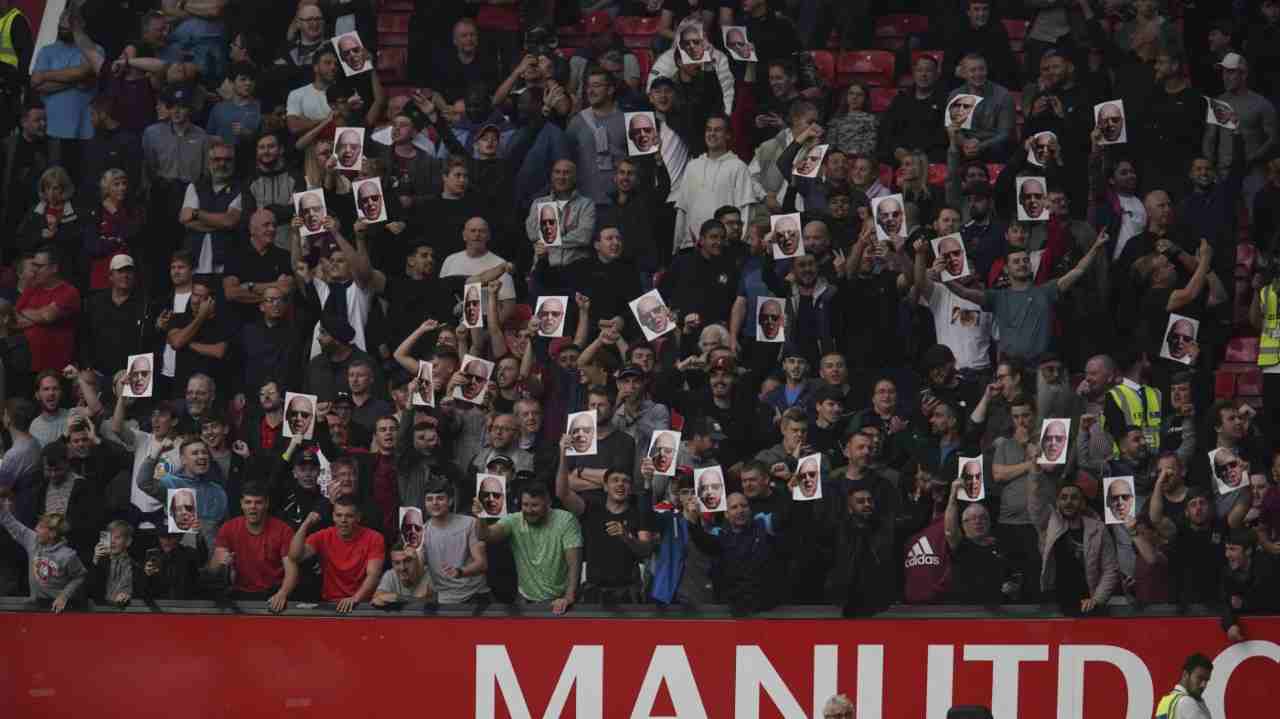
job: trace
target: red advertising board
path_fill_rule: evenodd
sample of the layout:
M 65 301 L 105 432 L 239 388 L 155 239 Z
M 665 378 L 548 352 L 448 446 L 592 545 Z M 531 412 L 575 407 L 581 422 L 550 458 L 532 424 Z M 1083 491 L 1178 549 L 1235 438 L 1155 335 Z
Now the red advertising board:
M 0 614 L 0 701 L 7 717 L 67 717 L 92 708 L 98 717 L 386 716 L 406 713 L 439 718 L 621 718 L 739 719 L 820 717 L 820 703 L 837 690 L 857 700 L 859 719 L 941 719 L 951 704 L 993 704 L 997 717 L 1150 719 L 1155 701 L 1177 681 L 1182 660 L 1192 652 L 1204 652 L 1216 665 L 1206 697 L 1214 719 L 1242 719 L 1276 715 L 1267 695 L 1280 681 L 1280 618 L 1249 619 L 1244 625 L 1251 640 L 1229 646 L 1213 618 L 1046 620 L 984 619 L 756 620 L 564 619 L 328 618 L 122 614 L 94 613 L 57 616 L 27 613 Z

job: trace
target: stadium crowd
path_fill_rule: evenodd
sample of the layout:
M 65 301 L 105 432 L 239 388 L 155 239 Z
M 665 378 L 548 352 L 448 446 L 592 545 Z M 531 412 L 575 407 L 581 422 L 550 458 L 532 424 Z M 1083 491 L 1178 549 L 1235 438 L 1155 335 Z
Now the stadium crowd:
M 531 602 L 563 614 L 577 603 L 725 604 L 744 614 L 788 604 L 832 604 L 857 617 L 900 603 L 1048 603 L 1073 616 L 1105 612 L 1109 601 L 1215 605 L 1230 639 L 1242 639 L 1239 613 L 1280 611 L 1280 247 L 1279 0 L 1181 5 L 1174 0 L 875 0 L 438 0 L 410 5 L 370 0 L 73 0 L 44 46 L 18 9 L 0 16 L 0 77 L 22 104 L 4 124 L 0 304 L 4 450 L 0 481 L 0 591 L 63 608 L 171 598 L 333 603 L 340 614 L 365 604 Z M 380 17 L 398 4 L 409 48 L 396 55 Z M 886 16 L 923 20 L 875 53 Z

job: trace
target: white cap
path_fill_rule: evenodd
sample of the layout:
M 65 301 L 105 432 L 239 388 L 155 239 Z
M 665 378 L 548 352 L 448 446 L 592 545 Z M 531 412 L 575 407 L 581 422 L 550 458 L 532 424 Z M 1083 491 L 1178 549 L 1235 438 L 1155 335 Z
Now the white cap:
M 112 272 L 127 267 L 134 267 L 135 264 L 133 259 L 128 254 L 117 254 L 111 259 L 109 268 Z
M 1234 70 L 1239 69 L 1247 69 L 1247 62 L 1244 57 L 1237 53 L 1232 52 L 1226 54 L 1220 62 L 1215 64 L 1219 68 Z

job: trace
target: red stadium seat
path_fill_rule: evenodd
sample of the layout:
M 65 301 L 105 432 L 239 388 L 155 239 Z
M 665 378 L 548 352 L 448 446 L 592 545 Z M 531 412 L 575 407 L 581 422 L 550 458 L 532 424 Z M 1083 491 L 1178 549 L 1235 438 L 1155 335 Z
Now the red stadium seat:
M 621 16 L 614 19 L 614 29 L 622 37 L 625 45 L 634 48 L 647 48 L 651 46 L 654 36 L 656 36 L 660 18 L 656 16 L 645 16 L 639 17 Z
M 875 20 L 875 46 L 882 49 L 896 50 L 903 46 L 908 36 L 924 34 L 929 30 L 929 18 L 923 15 L 899 14 L 881 16 Z
M 812 50 L 810 53 L 819 75 L 829 86 L 836 84 L 836 66 L 835 59 L 830 51 L 822 50 Z
M 583 18 L 580 23 L 588 35 L 599 33 L 613 27 L 613 19 L 609 13 L 601 11 L 590 14 Z
M 1010 47 L 1013 52 L 1022 52 L 1029 25 L 1028 20 L 1010 19 L 1006 19 L 1002 21 L 1007 31 L 1010 41 Z
M 991 182 L 994 184 L 1004 169 L 1005 165 L 1000 163 L 987 163 L 988 174 Z
M 898 88 L 888 88 L 872 87 L 870 90 L 870 98 L 871 112 L 876 113 L 886 112 L 893 99 L 899 94 Z
M 409 29 L 409 22 L 410 16 L 406 14 L 384 12 L 377 15 L 377 27 L 381 43 L 383 33 L 407 33 Z
M 670 425 L 671 429 L 678 432 L 683 430 L 685 420 L 683 416 L 674 409 L 670 409 Z
M 890 164 L 884 163 L 879 164 L 879 180 L 882 185 L 887 188 L 891 188 L 895 186 L 895 170 Z
M 1248 279 L 1252 277 L 1256 263 L 1258 254 L 1256 246 L 1251 243 L 1242 243 L 1237 246 L 1236 254 L 1235 269 L 1234 274 L 1236 278 Z
M 942 163 L 931 163 L 928 168 L 928 184 L 934 186 L 944 186 L 948 176 L 948 168 L 946 164 Z
M 630 52 L 636 56 L 640 71 L 641 84 L 642 88 L 647 84 L 647 79 L 654 60 L 652 51 L 646 48 L 630 48 Z
M 1232 399 L 1235 397 L 1236 385 L 1236 374 L 1227 370 L 1218 370 L 1215 374 L 1214 392 L 1217 399 Z
M 886 87 L 893 87 L 895 82 L 894 67 L 895 63 L 893 53 L 881 50 L 860 50 L 842 52 L 837 60 L 837 71 L 841 84 L 858 80 L 873 86 Z
M 383 47 L 377 54 L 377 69 L 382 79 L 388 82 L 395 82 L 405 79 L 405 71 L 407 60 L 407 48 L 401 47 Z
M 1228 343 L 1224 358 L 1226 362 L 1246 363 L 1253 364 L 1257 362 L 1259 351 L 1259 338 L 1254 336 L 1241 336 L 1232 338 Z
M 555 52 L 561 57 L 566 60 L 568 60 L 572 58 L 577 49 L 576 47 L 563 46 L 556 48 Z
M 1239 373 L 1236 378 L 1236 392 L 1237 396 L 1248 397 L 1259 397 L 1263 395 L 1263 375 L 1259 368 L 1249 368 Z

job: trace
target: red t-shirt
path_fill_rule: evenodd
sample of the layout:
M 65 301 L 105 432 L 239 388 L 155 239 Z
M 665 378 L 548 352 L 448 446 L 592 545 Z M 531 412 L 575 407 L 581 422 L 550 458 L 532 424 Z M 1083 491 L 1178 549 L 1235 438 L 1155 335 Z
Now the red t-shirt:
M 293 532 L 285 522 L 272 517 L 267 518 L 262 532 L 255 536 L 248 531 L 246 519 L 242 516 L 226 522 L 219 530 L 215 540 L 215 547 L 222 547 L 234 553 L 235 581 L 233 589 L 238 592 L 256 593 L 269 591 L 281 585 L 284 577 L 283 557 L 287 555 Z
M 385 555 L 385 545 L 382 535 L 365 527 L 358 527 L 350 541 L 341 540 L 336 527 L 330 527 L 310 535 L 305 542 L 321 556 L 323 570 L 322 600 L 335 602 L 355 595 L 366 577 L 366 562 L 372 559 L 383 560 Z
M 79 291 L 69 283 L 62 282 L 51 288 L 32 287 L 25 290 L 19 298 L 16 307 L 18 312 L 42 308 L 52 303 L 57 305 L 61 313 L 60 319 L 53 324 L 37 324 L 25 329 L 24 333 L 29 345 L 32 358 L 32 372 L 38 373 L 47 369 L 60 370 L 73 362 L 76 330 L 76 317 L 80 310 L 81 303 Z

